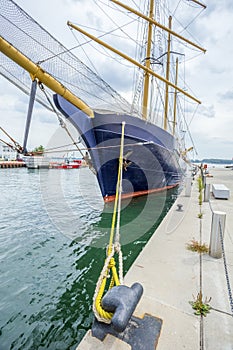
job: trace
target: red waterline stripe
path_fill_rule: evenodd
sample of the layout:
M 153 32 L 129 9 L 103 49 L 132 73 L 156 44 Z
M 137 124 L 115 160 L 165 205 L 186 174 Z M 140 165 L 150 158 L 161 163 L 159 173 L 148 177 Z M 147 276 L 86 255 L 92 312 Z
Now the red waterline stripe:
M 129 198 L 142 196 L 148 194 L 159 192 L 161 192 L 178 186 L 181 183 L 177 183 L 177 184 L 172 185 L 161 188 L 147 190 L 135 192 L 128 193 L 126 194 L 122 194 L 121 197 L 122 199 L 126 199 Z M 104 202 L 106 203 L 111 202 L 115 200 L 115 195 L 111 195 L 113 196 L 105 196 L 104 198 Z

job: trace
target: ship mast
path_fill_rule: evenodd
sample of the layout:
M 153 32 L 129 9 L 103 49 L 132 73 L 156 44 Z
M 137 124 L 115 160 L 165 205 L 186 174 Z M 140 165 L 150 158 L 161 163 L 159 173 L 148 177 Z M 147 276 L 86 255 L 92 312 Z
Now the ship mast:
M 175 84 L 170 82 L 170 65 L 171 43 L 171 35 L 176 37 L 181 40 L 196 48 L 204 53 L 207 51 L 204 48 L 175 32 L 171 28 L 172 17 L 169 18 L 169 26 L 167 27 L 154 20 L 154 0 L 150 0 L 150 5 L 149 16 L 147 16 L 122 3 L 118 0 L 111 0 L 111 1 L 134 14 L 146 20 L 148 24 L 147 51 L 145 61 L 145 66 L 140 65 L 135 61 L 119 52 L 112 50 L 114 52 L 125 58 L 140 68 L 144 69 L 144 86 L 142 108 L 142 114 L 144 119 L 147 119 L 148 108 L 149 90 L 149 83 L 150 75 L 154 76 L 165 83 L 165 95 L 164 118 L 164 129 L 167 130 L 168 112 L 168 95 L 169 85 L 175 89 L 174 104 L 174 108 L 176 108 L 176 104 L 177 94 L 178 91 L 182 93 L 187 96 L 187 92 L 180 89 L 177 85 L 177 76 Z M 154 72 L 151 68 L 151 64 L 150 60 L 151 54 L 152 30 L 152 24 L 168 32 L 167 64 L 166 71 L 166 78 L 164 78 Z M 103 42 L 94 39 L 93 36 L 88 35 L 78 28 L 74 28 L 111 50 L 111 47 L 103 45 Z M 197 0 L 190 0 L 205 8 L 206 6 Z M 176 111 L 174 111 L 174 119 L 173 134 L 175 131 L 176 115 Z M 188 97 L 192 99 L 201 104 L 201 102 L 191 96 Z M 177 63 L 177 70 L 178 68 L 178 61 Z
M 145 119 L 147 115 L 147 108 L 149 96 L 148 95 L 148 89 L 150 76 L 153 76 L 181 93 L 191 99 L 200 104 L 202 102 L 173 83 L 153 71 L 150 67 L 150 58 L 152 29 L 152 25 L 158 26 L 160 28 L 181 39 L 187 43 L 195 47 L 204 52 L 206 51 L 205 49 L 176 33 L 170 29 L 162 25 L 153 19 L 154 0 L 150 0 L 150 17 L 145 16 L 139 12 L 123 4 L 117 0 L 110 0 L 113 2 L 140 17 L 148 21 L 149 25 L 147 49 L 146 65 L 140 63 L 128 56 L 115 49 L 92 35 L 84 31 L 80 28 L 68 22 L 69 26 L 75 29 L 104 46 L 135 65 L 145 72 L 145 79 L 144 84 L 145 91 L 143 99 L 143 115 Z M 50 74 L 42 69 L 39 64 L 33 62 L 2 37 L 0 37 L 0 51 L 24 69 L 29 72 L 32 79 L 44 84 L 56 93 L 60 95 L 85 113 L 90 117 L 94 117 L 94 111 L 84 102 L 75 95 Z
M 129 6 L 124 4 L 117 0 L 111 0 L 111 1 L 127 10 L 128 11 L 133 13 L 149 22 L 167 32 L 169 32 L 174 36 L 185 42 L 201 51 L 205 53 L 207 51 L 199 45 L 193 42 L 165 26 L 151 18 L 135 10 Z
M 143 119 L 147 120 L 148 107 L 149 87 L 149 83 L 150 75 L 148 71 L 146 71 L 144 77 L 144 89 L 143 94 L 142 113 Z M 148 29 L 147 44 L 146 57 L 145 62 L 145 66 L 150 69 L 151 65 L 151 58 L 150 60 L 151 54 L 152 34 L 153 24 L 150 22 L 148 22 Z M 149 18 L 153 19 L 154 13 L 154 0 L 150 0 Z
M 168 33 L 168 38 L 167 43 L 168 41 L 167 52 L 167 57 L 166 74 L 166 78 L 169 82 L 170 76 L 170 62 L 171 44 L 171 35 L 169 31 Z M 165 98 L 164 115 L 164 129 L 167 130 L 168 112 L 168 102 L 169 100 L 168 95 L 168 91 L 169 87 L 167 83 L 165 89 Z M 172 18 L 173 17 L 169 16 L 169 29 L 171 29 Z
M 149 68 L 135 60 L 104 42 L 93 35 L 85 31 L 81 28 L 74 24 L 68 21 L 67 25 L 83 34 L 98 43 L 104 47 L 105 47 L 118 55 L 122 57 L 136 66 L 147 72 L 167 84 L 191 99 L 197 103 L 201 104 L 201 101 L 199 100 L 182 89 L 166 79 L 155 72 L 150 68 Z
M 173 135 L 175 135 L 176 123 L 177 106 L 177 90 L 175 90 L 174 97 L 173 115 Z M 176 86 L 178 82 L 178 58 L 176 58 L 176 66 L 175 81 Z

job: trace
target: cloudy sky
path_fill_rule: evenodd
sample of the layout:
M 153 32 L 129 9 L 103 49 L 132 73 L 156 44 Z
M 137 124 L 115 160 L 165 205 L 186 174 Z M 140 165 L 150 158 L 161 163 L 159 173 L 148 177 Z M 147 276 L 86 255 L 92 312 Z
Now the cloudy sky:
M 188 85 L 192 87 L 192 91 L 202 102 L 190 126 L 193 139 L 198 152 L 197 158 L 225 158 L 229 159 L 233 158 L 233 48 L 232 40 L 233 34 L 233 0 L 211 1 L 206 1 L 207 8 L 201 15 L 196 23 L 199 27 L 192 25 L 195 32 L 195 40 L 198 38 L 200 44 L 208 50 L 194 62 L 190 63 L 192 68 L 188 74 Z M 93 11 L 91 0 L 42 0 L 38 1 L 26 0 L 15 0 L 17 4 L 25 10 L 56 38 L 67 47 L 72 47 L 77 44 L 66 24 L 67 20 L 84 25 L 95 24 L 101 27 L 102 23 L 101 12 Z M 0 126 L 4 127 L 16 140 L 22 143 L 26 116 L 27 112 L 28 96 L 21 92 L 2 77 L 0 77 Z M 56 117 L 37 104 L 33 116 L 33 121 L 29 141 L 29 147 L 34 147 L 40 144 L 47 145 L 49 141 L 58 127 Z M 124 94 L 128 83 L 124 76 L 117 76 L 109 75 L 107 70 L 100 58 L 96 63 L 98 71 L 115 88 L 120 90 Z M 4 138 L 1 133 L 0 138 Z M 98 1 L 101 6 L 101 0 Z

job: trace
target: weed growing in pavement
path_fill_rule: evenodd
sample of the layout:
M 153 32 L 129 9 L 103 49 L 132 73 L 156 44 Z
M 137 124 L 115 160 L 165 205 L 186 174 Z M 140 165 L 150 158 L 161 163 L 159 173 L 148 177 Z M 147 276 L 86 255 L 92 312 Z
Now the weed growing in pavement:
M 206 243 L 201 244 L 197 241 L 194 238 L 190 243 L 186 244 L 187 249 L 194 252 L 203 253 L 207 253 L 209 252 L 209 248 Z
M 192 307 L 195 311 L 194 314 L 197 315 L 202 315 L 206 317 L 207 315 L 207 313 L 209 313 L 211 309 L 211 305 L 210 307 L 209 303 L 211 300 L 211 298 L 208 299 L 208 301 L 206 297 L 205 302 L 203 302 L 202 298 L 202 294 L 200 291 L 195 299 L 194 297 L 194 301 L 191 301 L 189 302 Z

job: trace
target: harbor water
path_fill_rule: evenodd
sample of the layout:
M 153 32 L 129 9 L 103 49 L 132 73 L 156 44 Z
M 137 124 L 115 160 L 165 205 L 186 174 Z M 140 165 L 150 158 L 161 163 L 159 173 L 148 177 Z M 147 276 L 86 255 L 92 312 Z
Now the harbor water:
M 40 350 L 44 349 L 59 350 L 75 349 L 93 321 L 92 299 L 96 283 L 103 265 L 110 230 L 113 204 L 104 205 L 94 175 L 86 168 L 67 170 L 31 170 L 24 168 L 2 169 L 0 173 L 0 186 L 1 190 L 0 205 L 0 350 Z M 122 206 L 121 223 L 121 241 L 124 259 L 124 273 L 131 265 L 170 208 L 176 197 L 177 190 L 170 191 L 124 201 Z

